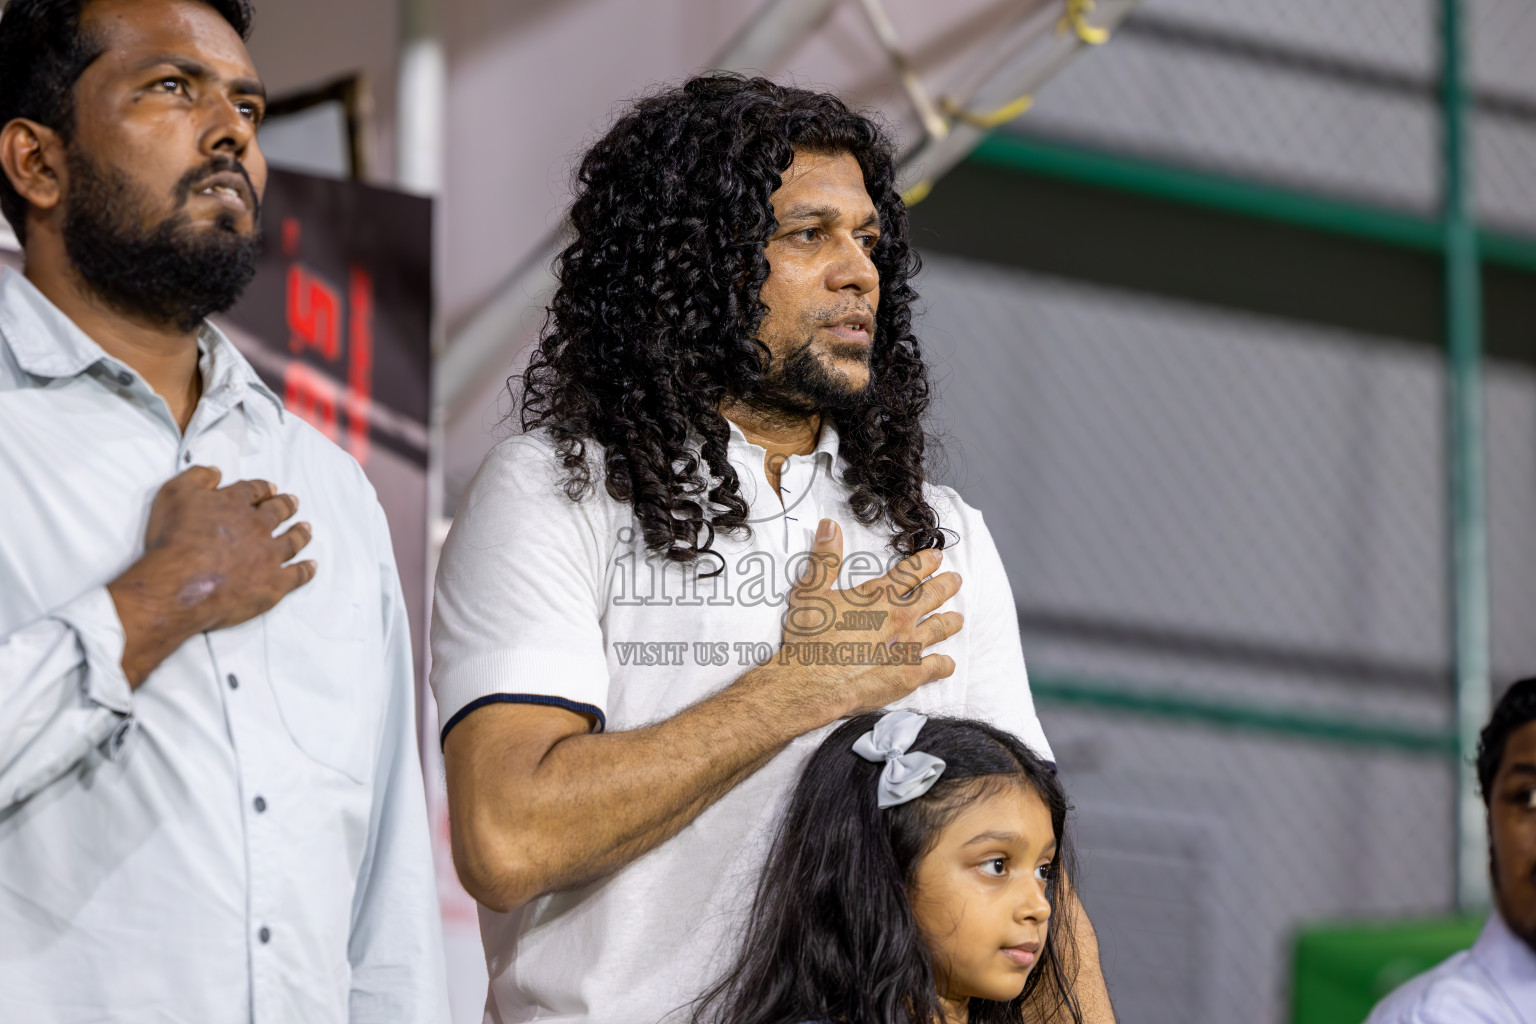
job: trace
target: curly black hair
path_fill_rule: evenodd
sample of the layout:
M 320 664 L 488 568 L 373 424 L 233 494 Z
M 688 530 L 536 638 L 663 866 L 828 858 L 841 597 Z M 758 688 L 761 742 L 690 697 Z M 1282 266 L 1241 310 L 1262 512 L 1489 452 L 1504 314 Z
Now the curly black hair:
M 74 87 L 83 72 L 105 51 L 106 42 L 81 29 L 82 14 L 90 0 L 9 0 L 0 19 L 0 127 L 17 118 L 26 118 L 53 129 L 68 143 L 74 133 Z M 0 173 L 0 211 L 11 225 L 18 240 L 25 245 L 27 203 L 4 173 Z M 244 40 L 250 33 L 253 14 L 249 0 L 198 0 L 218 12 Z
M 1501 698 L 1480 734 L 1476 758 L 1479 787 L 1486 807 L 1491 805 L 1491 789 L 1500 768 L 1509 737 L 1515 731 L 1536 719 L 1536 678 L 1528 678 L 1513 683 Z
M 631 505 L 648 550 L 687 564 L 709 554 L 716 532 L 746 533 L 749 508 L 727 455 L 729 425 L 718 409 L 724 399 L 749 401 L 764 389 L 769 369 L 768 348 L 756 336 L 766 308 L 758 296 L 770 270 L 764 249 L 777 227 L 770 200 L 797 152 L 854 156 L 883 228 L 872 255 L 881 283 L 868 388 L 835 414 L 852 513 L 865 526 L 885 518 L 899 554 L 945 545 L 944 533 L 923 492 L 928 376 L 911 324 L 919 259 L 909 245 L 906 209 L 895 187 L 894 146 L 881 127 L 832 95 L 716 72 L 640 100 L 588 151 L 578 168 L 570 220 L 574 236 L 555 263 L 559 283 L 536 350 L 521 378 L 521 428 L 544 428 L 553 438 L 567 474 L 565 491 L 573 501 L 590 494 L 594 481 L 586 442 L 602 445 L 606 491 Z

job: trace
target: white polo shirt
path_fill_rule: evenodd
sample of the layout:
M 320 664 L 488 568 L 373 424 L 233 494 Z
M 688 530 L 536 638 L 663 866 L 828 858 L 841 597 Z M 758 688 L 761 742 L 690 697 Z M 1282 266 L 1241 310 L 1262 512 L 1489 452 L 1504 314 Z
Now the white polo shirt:
M 815 453 L 788 458 L 781 475 L 782 504 L 764 475 L 765 452 L 732 425 L 729 454 L 751 508 L 751 537 L 717 536 L 714 545 L 726 568 L 717 579 L 698 579 L 711 566 L 685 567 L 648 554 L 629 505 L 609 497 L 602 483 L 600 447 L 589 442 L 595 492 L 576 503 L 563 492 L 564 471 L 546 434 L 510 437 L 489 452 L 460 507 L 440 560 L 432 630 L 432 683 L 445 736 L 467 714 L 494 701 L 550 704 L 589 714 L 610 731 L 661 721 L 727 686 L 779 646 L 786 594 L 822 517 L 837 520 L 844 534 L 843 587 L 881 576 L 898 557 L 889 547 L 889 531 L 861 526 L 847 507 L 836 429 L 825 421 Z M 666 843 L 600 882 L 541 898 L 509 914 L 479 910 L 491 981 L 486 1022 L 553 1021 L 598 1024 L 656 1024 L 698 997 L 738 949 L 739 931 L 785 795 L 827 728 L 801 737 Z M 1029 691 L 1010 586 L 982 516 L 948 487 L 925 485 L 926 497 L 959 541 L 945 549 L 942 570 L 961 573 L 962 591 L 944 607 L 966 615 L 962 632 L 922 653 L 947 652 L 957 663 L 953 676 L 921 688 L 895 707 L 983 718 L 1018 735 L 1044 758 L 1052 759 Z M 799 649 L 798 656 L 849 659 L 874 655 L 856 621 L 836 643 Z
M 1378 1004 L 1365 1024 L 1536 1024 L 1536 952 L 1510 930 L 1497 910 L 1493 910 L 1472 949 L 1455 954 L 1436 967 L 1402 985 Z

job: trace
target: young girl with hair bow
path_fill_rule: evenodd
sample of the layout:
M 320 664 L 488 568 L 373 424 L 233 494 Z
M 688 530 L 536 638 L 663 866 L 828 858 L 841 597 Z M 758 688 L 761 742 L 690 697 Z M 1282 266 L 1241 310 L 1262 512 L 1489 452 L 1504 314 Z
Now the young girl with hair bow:
M 993 1022 L 1082 1022 L 1069 965 L 1077 961 L 1063 913 L 1051 918 L 1058 901 L 1073 897 L 1059 884 L 1071 859 L 1066 832 L 1067 798 L 1053 768 L 1018 739 L 983 722 L 898 712 L 862 714 L 833 731 L 807 763 L 792 795 L 759 885 L 743 948 L 730 972 L 694 1005 L 694 1024 L 989 1024 Z

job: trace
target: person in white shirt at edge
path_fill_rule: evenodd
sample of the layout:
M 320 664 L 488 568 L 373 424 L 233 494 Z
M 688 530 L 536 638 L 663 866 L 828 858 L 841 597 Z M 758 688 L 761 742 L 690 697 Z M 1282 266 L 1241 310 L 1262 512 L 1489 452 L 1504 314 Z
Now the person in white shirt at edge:
M 1396 989 L 1376 1007 L 1366 1024 L 1536 1024 L 1536 677 L 1515 683 L 1504 694 L 1481 733 L 1477 755 L 1478 780 L 1487 811 L 1490 845 L 1490 868 L 1495 905 L 1474 946 Z
M 265 94 L 242 40 L 252 15 L 244 0 L 11 0 L 0 17 L 0 207 L 24 244 L 26 272 L 0 274 L 0 879 L 0 1020 L 8 1022 L 439 1022 L 448 1019 L 440 928 L 417 749 L 408 624 L 383 514 L 357 463 L 282 406 L 205 315 L 230 307 L 253 273 L 266 168 L 255 138 Z
M 982 518 L 951 489 L 924 482 L 926 373 L 911 326 L 915 264 L 887 135 L 831 95 L 713 74 L 639 101 L 582 159 L 571 214 L 574 238 L 558 262 L 559 285 L 540 344 L 521 380 L 521 432 L 494 447 L 461 502 L 439 566 L 432 638 L 432 680 L 443 728 L 455 865 L 478 902 L 491 979 L 485 1020 L 651 1024 L 685 1009 L 729 963 L 784 793 L 829 726 L 847 715 L 885 706 L 987 718 L 1051 758 L 1030 697 L 1010 586 Z M 1086 918 L 1078 996 L 1092 1022 L 1113 1019 Z

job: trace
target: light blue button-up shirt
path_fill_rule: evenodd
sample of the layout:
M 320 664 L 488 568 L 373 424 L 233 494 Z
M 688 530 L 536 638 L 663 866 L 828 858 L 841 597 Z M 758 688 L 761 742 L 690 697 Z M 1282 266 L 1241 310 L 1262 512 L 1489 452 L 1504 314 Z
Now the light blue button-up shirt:
M 1457 954 L 1394 991 L 1376 1007 L 1366 1024 L 1536 1024 L 1536 952 L 1509 930 L 1497 911 L 1493 911 L 1472 949 Z
M 0 269 L 0 1022 L 410 1022 L 447 1020 L 440 926 L 416 740 L 408 626 L 385 521 L 368 481 L 352 458 L 282 407 L 227 338 L 210 325 L 199 333 L 203 395 L 183 436 L 164 401 L 128 366 L 110 357 L 20 274 Z M 318 575 L 262 617 L 187 640 L 134 691 L 122 673 L 123 630 L 105 586 L 140 556 L 150 504 L 164 482 L 193 463 L 219 468 L 224 483 L 259 477 L 296 496 L 315 537 L 302 556 L 318 561 Z

